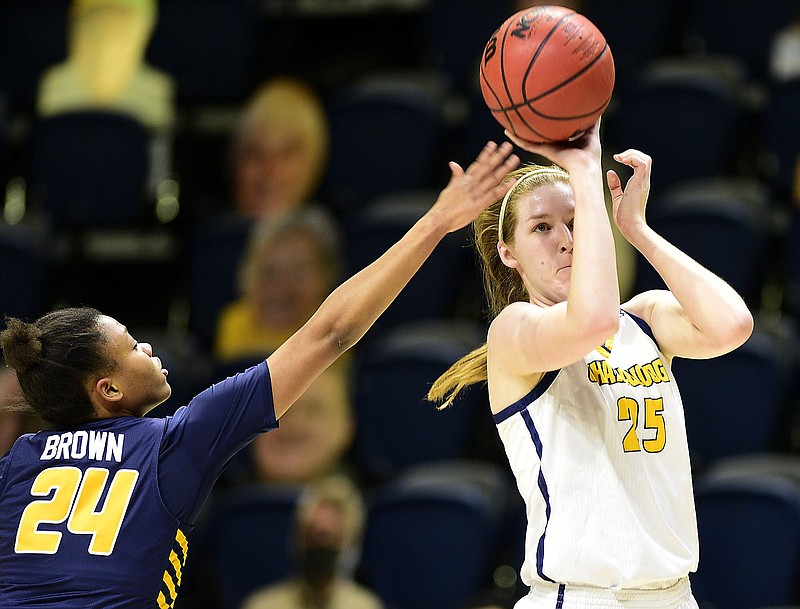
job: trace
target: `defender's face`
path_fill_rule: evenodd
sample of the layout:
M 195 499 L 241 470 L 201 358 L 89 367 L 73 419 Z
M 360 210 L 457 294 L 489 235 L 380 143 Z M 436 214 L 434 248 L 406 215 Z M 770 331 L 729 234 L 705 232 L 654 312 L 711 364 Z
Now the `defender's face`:
M 122 394 L 118 404 L 125 413 L 141 416 L 154 407 L 168 399 L 171 394 L 171 388 L 167 381 L 168 371 L 163 368 L 160 358 L 153 355 L 151 344 L 137 342 L 128 332 L 127 328 L 111 317 L 103 316 L 100 320 L 100 324 L 107 337 L 109 355 L 118 363 L 118 368 L 109 377 Z

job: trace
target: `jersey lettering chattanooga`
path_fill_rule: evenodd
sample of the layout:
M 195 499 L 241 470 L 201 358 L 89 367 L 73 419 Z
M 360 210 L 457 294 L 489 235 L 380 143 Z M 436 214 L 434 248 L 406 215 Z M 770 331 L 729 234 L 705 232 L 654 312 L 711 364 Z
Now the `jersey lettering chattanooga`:
M 581 360 L 562 369 L 548 372 L 529 394 L 493 416 L 528 512 L 522 580 L 528 585 L 535 580 L 607 588 L 633 588 L 655 586 L 684 576 L 697 568 L 698 541 L 683 408 L 680 395 L 667 362 L 643 321 L 622 311 L 618 333 Z

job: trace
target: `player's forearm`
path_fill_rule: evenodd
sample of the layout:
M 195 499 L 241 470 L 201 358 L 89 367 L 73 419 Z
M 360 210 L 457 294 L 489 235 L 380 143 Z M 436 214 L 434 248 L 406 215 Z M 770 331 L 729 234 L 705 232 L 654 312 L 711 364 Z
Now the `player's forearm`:
M 602 334 L 614 329 L 618 322 L 620 301 L 614 240 L 602 189 L 602 175 L 598 166 L 572 176 L 570 180 L 576 201 L 574 236 L 573 264 L 568 302 L 568 315 L 575 318 L 575 323 L 586 324 L 587 330 L 591 331 L 595 328 Z
M 280 417 L 306 389 L 317 375 L 360 339 L 400 292 L 423 263 L 446 233 L 437 222 L 431 222 L 430 213 L 419 221 L 393 246 L 374 262 L 354 275 L 333 291 L 307 323 L 267 358 L 272 379 L 273 400 L 276 417 Z
M 704 334 L 723 347 L 732 344 L 740 344 L 751 333 L 753 322 L 752 315 L 743 299 L 729 284 L 659 235 L 649 227 L 644 226 L 631 241 L 660 275 L 668 288 L 678 301 L 689 320 Z
M 348 349 L 360 339 L 403 289 L 429 256 L 447 232 L 437 221 L 433 214 L 428 213 L 421 219 L 394 245 L 375 261 L 351 277 L 329 296 L 312 319 L 324 333 L 331 337 L 333 347 L 340 352 Z

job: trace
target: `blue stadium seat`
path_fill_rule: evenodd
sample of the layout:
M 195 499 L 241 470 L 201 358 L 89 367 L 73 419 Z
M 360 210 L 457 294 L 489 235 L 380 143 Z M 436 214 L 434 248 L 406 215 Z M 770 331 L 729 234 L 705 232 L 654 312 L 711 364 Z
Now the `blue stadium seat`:
M 481 408 L 488 411 L 488 399 L 484 387 L 476 386 L 469 388 L 463 396 L 447 409 L 437 410 L 436 405 L 426 400 L 428 388 L 449 366 L 483 341 L 483 334 L 477 326 L 467 323 L 437 322 L 398 327 L 358 347 L 355 353 L 355 388 L 354 405 L 358 422 L 354 447 L 355 461 L 370 479 L 385 480 L 412 466 L 426 463 L 467 457 L 469 450 L 469 439 Z
M 647 208 L 649 224 L 670 242 L 731 284 L 750 304 L 757 306 L 766 273 L 768 247 L 771 243 L 773 210 L 769 190 L 764 184 L 751 179 L 716 178 L 677 183 L 670 189 L 653 192 Z M 654 288 L 664 288 L 664 283 L 649 263 L 639 254 L 637 261 L 636 292 Z M 654 158 L 654 172 L 658 171 L 658 160 Z
M 289 576 L 293 569 L 292 539 L 295 511 L 301 486 L 277 484 L 260 484 L 228 489 L 223 493 L 217 493 L 198 529 L 197 535 L 200 539 L 191 547 L 197 550 L 190 566 L 195 572 L 187 574 L 186 586 L 199 588 L 210 583 L 198 580 L 203 577 L 214 577 L 214 590 L 219 599 L 219 609 L 239 609 L 244 598 L 254 590 Z M 193 592 L 186 590 L 188 598 Z
M 770 0 L 769 5 L 761 5 L 753 0 L 726 0 L 724 7 L 716 0 L 694 0 L 686 3 L 685 27 L 687 51 L 712 55 L 732 56 L 745 66 L 748 79 L 753 81 L 764 80 L 767 73 L 770 44 L 776 32 L 799 18 L 797 0 Z
M 470 261 L 467 237 L 467 228 L 447 235 L 386 311 L 375 323 L 367 341 L 378 333 L 399 325 L 420 321 L 445 319 L 454 317 L 458 307 L 464 273 Z M 345 224 L 345 259 L 347 276 L 356 273 L 374 261 L 405 234 L 411 227 L 435 202 L 438 191 L 425 189 L 400 192 L 380 197 L 371 202 Z
M 778 197 L 786 202 L 790 199 L 800 154 L 800 123 L 797 119 L 797 110 L 800 106 L 800 77 L 791 80 L 772 84 L 768 90 L 768 101 L 763 108 L 763 128 L 761 134 L 761 141 L 769 181 Z
M 178 104 L 181 109 L 237 104 L 243 101 L 257 82 L 259 71 L 258 61 L 264 38 L 266 16 L 257 4 L 227 0 L 163 0 L 159 4 L 159 16 L 146 56 L 149 62 L 171 74 L 176 79 Z
M 140 122 L 126 114 L 98 111 L 75 111 L 37 119 L 34 123 L 28 140 L 31 190 L 43 194 L 42 208 L 55 228 L 78 229 L 146 225 L 153 220 L 152 201 L 148 201 L 147 182 L 149 175 L 149 155 L 150 137 Z
M 0 285 L 4 287 L 0 291 L 0 320 L 6 315 L 32 320 L 49 311 L 51 297 L 50 282 L 55 266 L 55 258 L 48 242 L 48 236 L 40 233 L 31 227 L 20 225 L 10 226 L 0 223 Z
M 236 281 L 238 267 L 254 224 L 252 219 L 232 214 L 219 214 L 211 217 L 194 228 L 187 239 L 184 289 L 189 307 L 189 329 L 198 339 L 202 348 L 209 349 L 213 344 L 218 317 L 224 305 L 236 299 L 238 295 Z
M 423 471 L 398 477 L 375 489 L 368 499 L 368 518 L 363 547 L 361 566 L 366 583 L 384 600 L 390 609 L 459 609 L 491 581 L 491 560 L 496 534 L 495 510 L 496 494 L 472 480 L 463 479 L 456 473 L 450 476 L 439 473 L 430 476 Z
M 747 115 L 744 78 L 738 66 L 728 61 L 692 61 L 682 58 L 656 61 L 639 70 L 626 88 L 616 96 L 614 113 L 605 124 L 609 149 L 615 152 L 631 148 L 639 149 L 653 157 L 652 190 L 658 192 L 680 181 L 732 175 L 741 151 L 742 124 Z
M 5 0 L 0 7 L 0 87 L 6 92 L 9 112 L 13 115 L 17 114 L 30 116 L 34 112 L 40 77 L 47 68 L 64 60 L 67 55 L 67 14 L 70 0 L 39 0 L 32 2 L 25 0 Z
M 695 481 L 695 496 L 700 546 L 700 561 L 698 571 L 690 577 L 694 595 L 701 607 L 733 609 L 740 609 L 799 604 L 798 587 L 800 580 L 800 488 L 795 481 L 773 473 L 729 472 L 719 475 L 711 472 Z
M 781 425 L 784 421 L 790 364 L 787 360 L 791 354 L 784 352 L 777 340 L 767 333 L 756 330 L 744 345 L 727 354 L 712 359 L 694 360 L 676 358 L 671 365 L 683 399 L 690 452 L 696 471 L 702 471 L 721 458 L 775 450 Z
M 338 87 L 326 97 L 331 133 L 331 151 L 329 165 L 322 187 L 322 199 L 330 203 L 340 216 L 352 216 L 369 202 L 382 195 L 402 191 L 438 187 L 438 178 L 447 167 L 442 155 L 444 131 L 440 91 L 437 84 L 413 77 L 371 74 L 361 80 Z

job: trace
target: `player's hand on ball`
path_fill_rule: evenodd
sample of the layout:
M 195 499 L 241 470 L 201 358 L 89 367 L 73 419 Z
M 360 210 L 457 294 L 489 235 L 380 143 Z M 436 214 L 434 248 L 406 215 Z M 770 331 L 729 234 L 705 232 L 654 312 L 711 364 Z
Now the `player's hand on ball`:
M 569 171 L 573 168 L 577 168 L 576 163 L 583 162 L 595 163 L 600 161 L 601 148 L 599 133 L 601 120 L 599 117 L 596 122 L 577 139 L 567 141 L 542 143 L 527 141 L 515 136 L 508 131 L 505 132 L 506 136 L 520 148 L 529 152 L 542 156 Z

